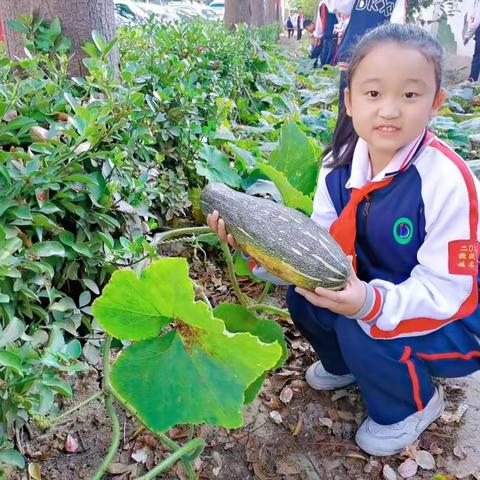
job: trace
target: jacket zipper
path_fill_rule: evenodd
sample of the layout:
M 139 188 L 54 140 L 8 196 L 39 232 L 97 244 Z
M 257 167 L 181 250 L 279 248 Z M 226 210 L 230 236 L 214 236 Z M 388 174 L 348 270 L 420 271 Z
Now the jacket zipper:
M 376 266 L 379 264 L 376 256 L 370 248 L 368 240 L 368 220 L 371 209 L 371 207 L 373 200 L 373 195 L 371 194 L 367 196 L 366 201 L 363 207 L 362 214 L 364 218 L 365 245 L 365 248 L 370 259 L 372 263 Z

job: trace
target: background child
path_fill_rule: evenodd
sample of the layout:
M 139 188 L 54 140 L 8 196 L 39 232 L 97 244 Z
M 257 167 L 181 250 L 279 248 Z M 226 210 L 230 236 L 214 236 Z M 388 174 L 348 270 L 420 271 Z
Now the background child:
M 466 21 L 467 19 L 463 34 L 463 39 L 465 46 L 473 36 L 475 43 L 474 53 L 472 58 L 471 67 L 469 78 L 470 81 L 474 82 L 478 81 L 480 72 L 480 1 L 476 0 L 473 6 L 470 16 L 467 16 Z
M 286 26 L 288 33 L 288 37 L 289 39 L 294 36 L 294 27 L 293 22 L 290 15 L 289 15 L 286 21 Z
M 338 24 L 338 19 L 335 13 L 330 12 L 332 0 L 321 0 L 318 9 L 314 33 L 315 45 L 320 47 L 318 56 L 320 61 L 320 66 L 327 65 L 333 65 L 333 61 L 336 53 L 338 36 L 334 30 L 336 25 Z
M 297 39 L 297 40 L 301 40 L 304 26 L 304 16 L 303 9 L 299 8 L 297 16 L 296 19 Z
M 380 2 L 373 2 L 362 0 L 329 0 L 330 6 L 330 12 L 339 14 L 348 15 L 350 18 L 342 37 L 335 59 L 338 66 L 341 72 L 339 92 L 339 111 L 343 105 L 343 92 L 346 85 L 346 72 L 352 51 L 355 46 L 364 34 L 368 31 L 385 23 L 405 23 L 406 19 L 407 0 L 384 0 Z
M 478 218 L 479 184 L 462 159 L 425 128 L 444 100 L 445 92 L 441 89 L 442 47 L 425 30 L 412 25 L 386 24 L 366 34 L 354 49 L 347 74 L 346 109 L 340 118 L 319 176 L 312 219 L 328 229 L 352 260 L 354 268 L 343 291 L 336 292 L 318 288 L 314 292 L 292 286 L 288 289 L 287 302 L 293 321 L 321 359 L 307 370 L 306 379 L 312 388 L 323 390 L 335 389 L 357 382 L 367 407 L 368 416 L 356 433 L 356 443 L 370 455 L 389 455 L 397 453 L 413 442 L 443 411 L 443 396 L 431 377 L 454 377 L 468 375 L 480 368 L 480 316 L 478 312 Z M 211 228 L 235 246 L 234 238 L 226 233 L 224 224 L 215 211 L 207 220 Z

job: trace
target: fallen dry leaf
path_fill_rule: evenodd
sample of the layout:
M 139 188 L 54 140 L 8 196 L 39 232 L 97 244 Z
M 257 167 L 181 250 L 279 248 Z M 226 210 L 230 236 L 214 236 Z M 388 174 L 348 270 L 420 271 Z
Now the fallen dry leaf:
M 131 458 L 137 462 L 138 463 L 146 463 L 148 458 L 148 451 L 146 447 L 139 449 L 132 453 Z
M 400 465 L 397 470 L 399 474 L 400 474 L 402 478 L 409 478 L 413 476 L 417 473 L 418 467 L 418 466 L 415 460 L 409 458 L 400 464 Z
M 306 387 L 308 385 L 304 380 L 298 379 L 296 379 L 292 381 L 290 385 L 292 389 L 297 390 L 299 390 Z
M 431 470 L 435 468 L 436 464 L 435 465 L 435 460 L 430 452 L 423 450 L 419 450 L 416 454 L 414 458 L 417 464 L 423 469 L 427 470 Z
M 294 372 L 289 372 L 287 375 L 283 372 L 280 373 L 276 373 L 270 377 L 270 381 L 273 387 L 279 390 L 281 390 L 290 379 L 292 376 Z
M 272 477 L 271 477 L 264 472 L 263 471 L 260 466 L 259 463 L 253 463 L 252 465 L 256 478 L 257 476 L 259 480 L 272 480 Z
M 285 404 L 288 405 L 292 399 L 293 397 L 293 393 L 292 389 L 288 387 L 284 387 L 281 392 L 279 396 L 280 400 Z
M 443 453 L 443 449 L 438 446 L 438 442 L 434 441 L 434 443 L 433 441 L 428 449 L 428 451 L 433 455 L 438 455 L 442 453 Z
M 31 135 L 34 141 L 41 142 L 48 140 L 48 136 L 49 132 L 48 130 L 42 127 L 37 126 L 33 126 L 30 130 Z
M 453 452 L 455 456 L 463 460 L 464 458 L 465 460 L 468 456 L 468 453 L 466 452 L 462 446 L 458 445 L 456 447 L 455 445 Z
M 349 422 L 354 421 L 355 419 L 354 415 L 350 411 L 338 410 L 337 413 L 339 418 L 342 420 Z
M 109 465 L 107 469 L 108 473 L 109 473 L 113 475 L 120 475 L 131 472 L 131 466 L 123 464 L 118 462 L 114 462 Z
M 349 453 L 348 453 L 344 456 L 351 458 L 359 459 L 364 461 L 368 461 L 367 457 L 366 457 L 363 455 L 355 452 L 351 452 Z
M 415 457 L 419 450 L 418 449 L 418 442 L 415 442 L 415 443 L 407 445 L 400 455 L 403 457 L 406 457 L 415 459 Z
M 324 426 L 325 426 L 330 429 L 332 429 L 333 424 L 333 420 L 330 418 L 326 417 L 322 417 L 320 418 L 319 419 L 319 423 Z
M 397 476 L 394 470 L 387 464 L 385 464 L 382 471 L 383 475 L 383 478 L 386 480 L 397 480 Z
M 350 396 L 348 391 L 344 389 L 340 389 L 340 390 L 335 391 L 331 398 L 331 401 L 334 402 L 342 398 Z
M 69 120 L 69 117 L 66 113 L 62 112 L 58 112 L 57 115 L 57 121 L 65 122 Z
M 219 474 L 222 468 L 223 464 L 222 460 L 218 452 L 214 451 L 212 455 L 212 458 L 214 462 L 215 466 L 212 470 L 212 472 L 216 478 Z
M 292 432 L 292 435 L 295 437 L 299 435 L 303 432 L 304 426 L 304 418 L 302 414 L 303 413 L 299 413 L 297 422 Z
M 296 475 L 300 474 L 300 473 L 296 467 L 296 466 L 282 460 L 279 460 L 276 464 L 276 473 L 278 474 L 287 476 L 288 479 L 292 475 Z
M 41 480 L 41 465 L 38 463 L 29 463 L 28 468 L 28 473 L 29 475 L 32 480 Z
M 459 423 L 465 413 L 468 409 L 468 405 L 464 403 L 460 403 L 455 411 L 456 412 L 443 412 L 440 418 L 444 423 Z
M 366 473 L 372 473 L 373 469 L 378 470 L 378 474 L 380 472 L 381 468 L 380 463 L 377 461 L 372 459 L 366 464 L 363 471 Z

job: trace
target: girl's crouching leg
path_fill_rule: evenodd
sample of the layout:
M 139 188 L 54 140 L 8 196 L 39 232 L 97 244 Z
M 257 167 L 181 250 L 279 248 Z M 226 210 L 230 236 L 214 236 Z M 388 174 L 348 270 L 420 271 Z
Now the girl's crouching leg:
M 290 286 L 287 293 L 287 305 L 293 321 L 298 329 L 305 338 L 312 346 L 325 369 L 330 373 L 337 375 L 344 375 L 350 372 L 342 356 L 335 331 L 335 325 L 338 315 L 327 310 L 316 307 L 309 302 L 302 296 L 295 292 L 294 286 Z

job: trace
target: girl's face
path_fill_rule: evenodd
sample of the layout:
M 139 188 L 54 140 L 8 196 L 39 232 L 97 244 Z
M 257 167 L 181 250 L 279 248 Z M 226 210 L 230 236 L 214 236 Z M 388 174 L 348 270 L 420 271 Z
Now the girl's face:
M 358 135 L 368 143 L 371 159 L 373 154 L 386 158 L 391 157 L 400 149 L 420 135 L 431 117 L 435 115 L 445 99 L 445 93 L 442 89 L 436 94 L 436 85 L 434 65 L 420 52 L 412 47 L 389 42 L 375 47 L 362 59 L 353 73 L 350 88 L 345 90 L 345 103 L 347 114 L 352 117 L 354 128 Z

